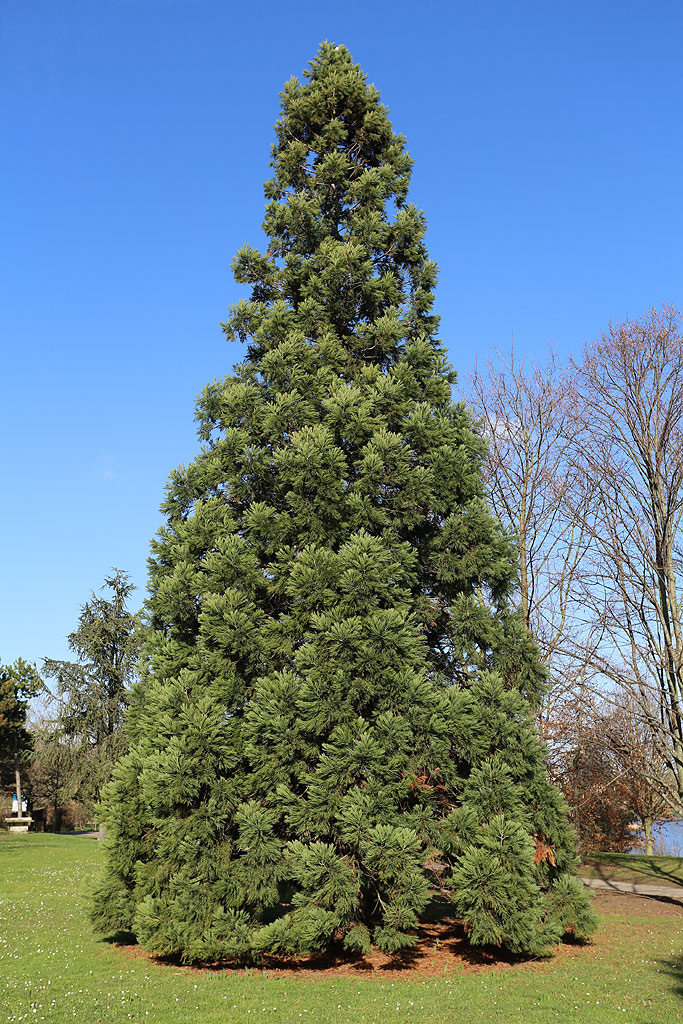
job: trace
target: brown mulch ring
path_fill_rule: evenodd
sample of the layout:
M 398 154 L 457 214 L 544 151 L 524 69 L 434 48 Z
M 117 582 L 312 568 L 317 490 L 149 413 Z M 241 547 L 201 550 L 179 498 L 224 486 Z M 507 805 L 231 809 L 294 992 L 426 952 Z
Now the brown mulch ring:
M 186 966 L 171 958 L 151 956 L 135 945 L 117 944 L 117 948 L 127 955 L 174 967 L 178 973 L 214 971 L 237 975 L 246 973 L 280 979 L 295 978 L 352 978 L 371 977 L 394 980 L 404 978 L 444 976 L 453 973 L 471 973 L 513 967 L 534 970 L 565 959 L 591 958 L 603 951 L 610 940 L 602 931 L 589 943 L 564 941 L 551 958 L 524 958 L 499 949 L 483 950 L 468 946 L 462 925 L 453 919 L 443 918 L 420 926 L 417 947 L 398 956 L 390 956 L 375 949 L 368 955 L 350 955 L 341 946 L 329 953 L 300 957 L 264 957 L 260 965 L 248 968 L 222 962 L 197 966 Z M 652 916 L 683 920 L 683 906 L 674 902 L 627 893 L 597 890 L 593 905 L 596 911 L 622 914 L 633 917 Z

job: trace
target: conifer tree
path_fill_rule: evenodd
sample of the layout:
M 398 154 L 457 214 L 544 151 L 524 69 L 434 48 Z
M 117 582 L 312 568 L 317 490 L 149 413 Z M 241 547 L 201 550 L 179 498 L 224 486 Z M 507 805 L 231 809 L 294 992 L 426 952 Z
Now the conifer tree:
M 108 596 L 99 596 L 95 591 L 81 608 L 77 627 L 68 637 L 69 647 L 79 660 L 72 662 L 47 658 L 43 660 L 43 672 L 55 679 L 58 688 L 52 699 L 57 705 L 60 731 L 74 742 L 72 761 L 78 762 L 79 785 L 76 798 L 91 807 L 99 801 L 102 789 L 111 778 L 113 766 L 126 750 L 126 736 L 122 726 L 130 687 L 135 678 L 135 667 L 141 651 L 137 635 L 138 618 L 126 605 L 135 588 L 123 570 L 113 568 L 100 590 L 109 592 Z M 60 751 L 62 760 L 66 752 Z
M 532 716 L 545 682 L 534 643 L 509 602 L 517 570 L 515 549 L 487 508 L 480 474 L 484 446 L 465 407 L 450 398 L 454 377 L 438 339 L 433 303 L 436 268 L 426 255 L 424 215 L 407 201 L 411 161 L 378 96 L 345 48 L 323 43 L 301 82 L 286 83 L 272 156 L 273 178 L 266 183 L 265 253 L 246 245 L 233 260 L 234 275 L 252 294 L 231 309 L 225 335 L 247 343 L 247 356 L 230 377 L 207 386 L 198 403 L 201 455 L 171 475 L 165 505 L 166 523 L 153 543 L 144 672 L 128 711 L 129 752 L 119 765 L 107 796 L 108 866 L 95 900 L 94 920 L 101 931 L 130 930 L 148 950 L 200 960 L 315 951 L 341 939 L 347 949 L 396 951 L 415 943 L 415 930 L 434 881 L 426 865 L 435 862 L 473 941 L 536 953 L 568 929 L 587 935 L 593 923 L 581 887 L 572 876 L 574 839 L 561 798 L 548 784 Z

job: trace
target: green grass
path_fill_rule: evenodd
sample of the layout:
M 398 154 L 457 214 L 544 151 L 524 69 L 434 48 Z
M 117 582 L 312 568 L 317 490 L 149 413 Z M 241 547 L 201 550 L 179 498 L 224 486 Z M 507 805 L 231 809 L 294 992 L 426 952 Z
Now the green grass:
M 594 947 L 564 947 L 556 961 L 464 973 L 449 970 L 441 977 L 388 979 L 377 974 L 366 978 L 286 977 L 256 971 L 235 973 L 189 971 L 155 962 L 94 938 L 87 923 L 87 893 L 99 869 L 102 849 L 94 839 L 44 835 L 11 836 L 0 836 L 0 1023 L 17 1021 L 142 1022 L 201 1024 L 212 1022 L 276 1021 L 285 1024 L 419 1024 L 476 1024 L 489 1021 L 522 1024 L 568 1021 L 595 1024 L 666 1024 L 683 1019 L 683 916 L 671 917 L 671 906 L 652 915 L 652 903 L 628 897 L 628 912 L 601 915 L 601 930 Z
M 607 880 L 641 882 L 653 885 L 672 886 L 683 885 L 683 857 L 674 857 L 611 853 L 597 853 L 583 858 L 579 874 L 585 877 L 601 878 Z

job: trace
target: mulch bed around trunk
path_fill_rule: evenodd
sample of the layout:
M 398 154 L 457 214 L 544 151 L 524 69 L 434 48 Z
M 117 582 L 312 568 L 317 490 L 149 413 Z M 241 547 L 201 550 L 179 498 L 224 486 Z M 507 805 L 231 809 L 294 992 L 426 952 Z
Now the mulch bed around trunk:
M 369 955 L 349 955 L 341 946 L 330 953 L 302 957 L 264 958 L 261 964 L 248 968 L 222 963 L 186 966 L 171 958 L 150 956 L 135 945 L 120 944 L 117 948 L 130 955 L 173 966 L 178 972 L 215 971 L 238 975 L 250 974 L 278 978 L 371 977 L 392 979 L 442 976 L 457 973 L 472 973 L 515 966 L 531 970 L 566 959 L 592 957 L 601 951 L 610 939 L 600 932 L 591 943 L 562 943 L 551 959 L 518 957 L 498 949 L 483 950 L 471 948 L 467 943 L 462 926 L 453 919 L 443 918 L 421 925 L 417 947 L 398 956 L 391 956 L 374 949 Z M 639 917 L 652 916 L 683 920 L 683 907 L 672 902 L 632 894 L 597 890 L 593 904 L 596 910 Z

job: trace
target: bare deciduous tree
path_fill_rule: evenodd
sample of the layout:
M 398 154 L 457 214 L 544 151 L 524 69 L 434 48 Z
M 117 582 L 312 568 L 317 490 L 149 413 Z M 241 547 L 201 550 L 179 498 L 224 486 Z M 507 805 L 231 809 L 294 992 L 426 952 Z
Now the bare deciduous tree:
M 583 362 L 573 364 L 573 403 L 584 426 L 583 442 L 576 449 L 575 467 L 584 477 L 592 500 L 589 512 L 575 504 L 571 512 L 589 540 L 589 553 L 582 561 L 580 599 L 586 611 L 591 662 L 604 683 L 603 692 L 616 695 L 626 690 L 635 713 L 649 731 L 656 753 L 653 761 L 667 770 L 653 772 L 651 780 L 667 801 L 672 813 L 680 815 L 683 802 L 683 624 L 681 616 L 683 552 L 683 346 L 679 314 L 668 306 L 636 320 L 614 324 L 584 353 Z
M 613 742 L 610 757 L 619 764 L 620 785 L 633 788 L 629 800 L 650 835 L 651 819 L 683 815 L 683 467 L 683 344 L 679 314 L 669 306 L 633 321 L 614 324 L 564 372 L 551 353 L 545 366 L 527 366 L 512 353 L 471 374 L 469 396 L 489 445 L 487 474 L 492 504 L 501 521 L 517 536 L 520 549 L 519 599 L 524 618 L 537 639 L 549 671 L 550 692 L 539 719 L 542 734 L 563 749 L 558 723 L 569 723 L 568 706 L 587 716 L 592 732 L 600 732 L 600 743 Z M 602 722 L 593 721 L 598 698 Z
M 480 421 L 490 450 L 485 470 L 493 509 L 506 528 L 517 537 L 520 551 L 519 599 L 523 617 L 537 640 L 549 672 L 549 692 L 538 722 L 545 736 L 554 703 L 572 688 L 585 667 L 577 655 L 586 647 L 577 641 L 576 582 L 586 545 L 583 520 L 567 513 L 577 505 L 576 471 L 574 453 L 578 426 L 571 407 L 572 384 L 551 351 L 545 366 L 526 365 L 511 351 L 508 357 L 497 353 L 484 373 L 477 368 L 471 375 L 467 397 Z M 568 502 L 568 490 L 574 490 L 573 502 Z
M 643 713 L 643 697 L 639 694 L 637 699 L 627 693 L 621 693 L 617 702 L 610 698 L 603 700 L 597 730 L 606 749 L 610 751 L 614 763 L 618 770 L 616 789 L 622 792 L 626 804 L 630 809 L 634 819 L 638 819 L 641 823 L 645 841 L 645 851 L 648 856 L 654 852 L 653 835 L 653 825 L 670 817 L 671 809 L 665 796 L 668 786 L 666 767 L 661 755 L 659 738 L 649 727 Z M 651 709 L 653 715 L 657 715 L 657 709 L 654 705 Z
M 588 854 L 597 850 L 626 851 L 637 841 L 631 824 L 639 814 L 633 803 L 635 780 L 630 766 L 626 766 L 608 741 L 609 737 L 618 733 L 621 742 L 620 723 L 612 722 L 613 708 L 593 693 L 584 691 L 564 697 L 555 704 L 549 726 L 549 769 L 554 782 L 561 788 L 570 805 L 572 820 L 577 832 L 581 853 Z M 620 741 L 619 753 L 625 749 Z

